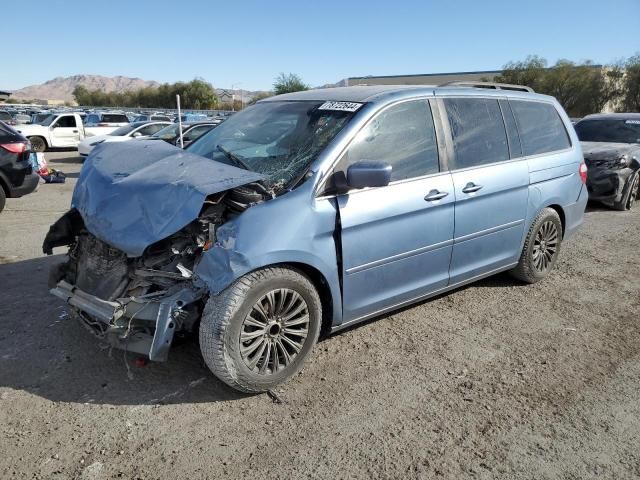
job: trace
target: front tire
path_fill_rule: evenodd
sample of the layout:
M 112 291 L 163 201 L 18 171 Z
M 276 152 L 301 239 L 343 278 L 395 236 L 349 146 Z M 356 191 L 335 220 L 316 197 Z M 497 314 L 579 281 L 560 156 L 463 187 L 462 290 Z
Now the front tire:
M 2 212 L 5 206 L 6 200 L 6 195 L 2 186 L 0 184 L 0 212 Z
M 47 146 L 45 139 L 41 137 L 29 137 L 29 140 L 31 144 L 31 150 L 35 152 L 43 152 L 46 150 Z
M 526 283 L 535 283 L 545 278 L 555 265 L 560 252 L 563 234 L 562 224 L 558 214 L 553 208 L 545 208 L 538 215 L 531 226 L 527 235 L 518 265 L 510 272 L 514 277 Z
M 636 170 L 629 178 L 628 182 L 625 186 L 627 187 L 626 192 L 623 196 L 622 200 L 618 203 L 614 204 L 614 209 L 623 211 L 626 210 L 631 210 L 637 199 L 639 194 L 640 184 L 640 172 Z
M 259 269 L 242 277 L 218 295 L 213 295 L 209 298 L 202 316 L 199 335 L 201 352 L 207 365 L 215 376 L 233 388 L 245 392 L 253 393 L 267 391 L 285 382 L 299 371 L 318 339 L 322 317 L 321 302 L 317 291 L 308 278 L 295 269 L 278 267 Z

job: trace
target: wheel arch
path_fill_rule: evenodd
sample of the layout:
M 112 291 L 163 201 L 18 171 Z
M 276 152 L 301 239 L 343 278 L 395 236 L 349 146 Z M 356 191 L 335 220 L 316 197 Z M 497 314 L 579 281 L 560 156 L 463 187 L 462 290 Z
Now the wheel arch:
M 559 217 L 560 217 L 562 228 L 562 237 L 563 239 L 565 234 L 566 228 L 566 217 L 565 212 L 562 206 L 556 203 L 552 203 L 552 204 L 544 206 L 539 210 L 541 211 L 545 208 L 550 208 L 556 211 L 557 212 Z
M 50 146 L 47 140 L 47 138 L 41 135 L 32 135 L 27 137 L 27 138 L 31 143 L 31 139 L 34 138 L 41 138 L 45 145 L 45 152 L 49 147 L 50 149 Z

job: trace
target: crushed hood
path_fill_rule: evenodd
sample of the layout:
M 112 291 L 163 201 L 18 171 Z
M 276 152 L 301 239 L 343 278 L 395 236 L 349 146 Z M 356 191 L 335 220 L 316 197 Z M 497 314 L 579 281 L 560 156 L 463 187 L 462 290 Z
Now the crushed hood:
M 186 152 L 165 142 L 147 141 L 98 144 L 85 162 L 73 194 L 72 205 L 81 215 L 88 230 L 98 238 L 132 257 L 141 255 L 146 247 L 175 233 L 198 217 L 206 196 L 263 179 L 261 174 L 234 167 Z
M 587 160 L 602 160 L 606 161 L 618 159 L 624 155 L 632 155 L 640 152 L 640 145 L 636 144 L 605 142 L 581 142 L 582 149 L 584 158 Z

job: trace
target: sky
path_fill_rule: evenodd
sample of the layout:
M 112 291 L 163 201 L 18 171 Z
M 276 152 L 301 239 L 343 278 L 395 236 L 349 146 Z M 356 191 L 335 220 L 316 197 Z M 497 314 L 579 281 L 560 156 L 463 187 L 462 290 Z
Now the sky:
M 314 87 L 353 76 L 433 73 L 500 69 L 506 63 L 535 53 L 552 63 L 562 58 L 577 61 L 589 59 L 597 63 L 610 63 L 640 51 L 640 0 L 529 0 L 441 1 L 367 0 L 278 1 L 208 0 L 171 1 L 159 0 L 34 0 L 3 2 L 1 28 L 6 50 L 17 50 L 0 68 L 0 89 L 18 89 L 57 77 L 77 74 L 120 75 L 164 82 L 187 81 L 199 76 L 217 87 L 268 91 L 279 72 L 293 72 Z

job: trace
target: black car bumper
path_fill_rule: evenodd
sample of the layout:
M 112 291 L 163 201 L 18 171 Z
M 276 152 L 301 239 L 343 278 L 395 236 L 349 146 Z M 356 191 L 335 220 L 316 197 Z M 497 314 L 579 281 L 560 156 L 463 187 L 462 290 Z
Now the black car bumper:
M 616 169 L 594 168 L 592 167 L 588 169 L 587 182 L 587 187 L 589 195 L 589 199 L 611 205 L 621 201 L 625 193 L 624 188 L 630 175 L 635 171 L 630 168 Z
M 19 185 L 8 185 L 9 195 L 7 195 L 11 198 L 21 197 L 28 194 L 33 192 L 37 188 L 40 177 L 37 173 L 34 172 L 24 176 L 23 182 Z

